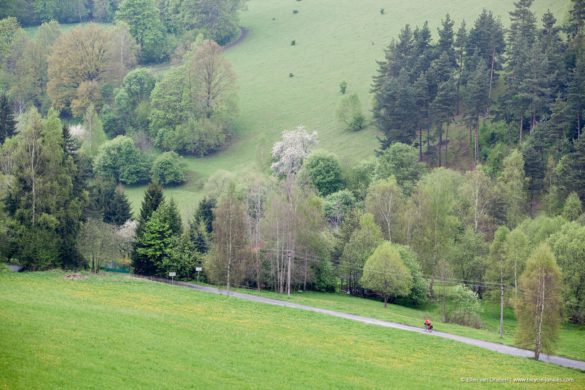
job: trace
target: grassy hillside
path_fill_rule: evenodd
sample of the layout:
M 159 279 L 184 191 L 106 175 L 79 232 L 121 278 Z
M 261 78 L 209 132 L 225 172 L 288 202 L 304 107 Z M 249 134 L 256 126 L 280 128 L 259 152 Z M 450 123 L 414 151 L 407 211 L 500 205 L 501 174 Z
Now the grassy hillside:
M 428 317 L 432 320 L 436 330 L 477 339 L 506 344 L 513 345 L 517 322 L 512 309 L 506 308 L 504 320 L 504 338 L 499 338 L 499 304 L 493 303 L 486 300 L 482 301 L 483 312 L 480 314 L 482 325 L 481 329 L 440 322 L 441 312 L 439 305 L 435 304 L 428 304 L 419 308 L 413 308 L 390 304 L 388 308 L 384 308 L 382 302 L 341 294 L 310 292 L 294 294 L 289 298 L 280 294 L 266 291 L 242 290 L 242 292 L 255 294 L 275 299 L 279 299 L 312 306 L 401 323 L 413 326 L 422 326 L 424 319 Z M 585 327 L 567 324 L 561 327 L 558 348 L 556 354 L 581 360 L 585 360 Z
M 583 388 L 585 381 L 584 373 L 520 358 L 515 358 L 428 336 L 370 326 L 308 312 L 263 305 L 120 276 L 90 276 L 84 280 L 65 280 L 62 273 L 0 274 L 0 388 L 19 389 L 52 388 L 268 388 L 440 388 L 467 387 L 459 378 L 575 378 L 573 383 L 555 384 L 555 388 Z M 504 383 L 497 387 L 516 388 L 516 384 Z M 483 384 L 471 383 L 468 387 L 477 388 Z M 550 387 L 541 383 L 530 388 Z
M 355 161 L 372 156 L 377 146 L 376 131 L 372 128 L 356 133 L 343 132 L 336 123 L 335 112 L 340 99 L 339 83 L 344 80 L 349 84 L 348 92 L 357 92 L 367 113 L 370 108 L 370 84 L 377 67 L 376 61 L 383 58 L 384 49 L 406 23 L 421 25 L 426 19 L 434 33 L 447 12 L 458 24 L 465 19 L 469 27 L 485 6 L 501 17 L 504 24 L 508 25 L 508 12 L 514 7 L 511 0 L 495 0 L 487 2 L 479 0 L 415 0 L 406 2 L 398 0 L 302 0 L 249 0 L 247 10 L 241 13 L 241 24 L 250 31 L 244 42 L 226 51 L 237 75 L 239 90 L 240 121 L 238 133 L 232 145 L 222 152 L 202 159 L 189 159 L 188 164 L 194 178 L 185 185 L 168 191 L 178 202 L 184 216 L 190 215 L 201 195 L 200 191 L 206 177 L 219 170 L 236 171 L 266 168 L 271 146 L 279 137 L 282 131 L 303 124 L 309 129 L 319 132 L 320 147 L 330 150 L 345 160 Z M 550 7 L 560 21 L 564 20 L 570 6 L 570 0 L 536 0 L 533 8 L 539 17 Z M 135 208 L 139 207 L 144 187 L 137 187 L 128 191 Z M 295 46 L 289 45 L 292 40 L 297 41 Z M 385 15 L 379 14 L 382 7 Z

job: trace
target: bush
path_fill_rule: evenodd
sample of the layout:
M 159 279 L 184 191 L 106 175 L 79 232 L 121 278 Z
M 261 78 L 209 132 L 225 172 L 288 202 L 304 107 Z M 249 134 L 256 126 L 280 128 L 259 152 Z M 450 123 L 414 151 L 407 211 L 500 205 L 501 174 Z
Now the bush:
M 343 81 L 339 84 L 340 92 L 344 96 L 347 90 L 347 87 L 348 85 L 346 81 Z
M 453 297 L 453 307 L 446 313 L 446 321 L 457 324 L 477 328 L 481 328 L 481 322 L 478 314 L 482 311 L 478 295 L 470 289 L 462 285 L 457 285 L 454 290 Z
M 344 187 L 344 182 L 342 177 L 341 168 L 337 157 L 331 153 L 323 151 L 315 151 L 307 158 L 303 165 L 301 173 L 315 189 L 320 196 L 326 196 L 340 190 Z
M 185 165 L 181 156 L 174 152 L 165 152 L 156 158 L 151 169 L 151 177 L 152 181 L 164 186 L 165 185 L 182 184 L 185 180 Z
M 344 127 L 345 130 L 352 131 L 358 131 L 364 128 L 366 123 L 366 119 L 362 111 L 361 103 L 357 94 L 354 93 L 343 98 L 337 110 L 337 117 L 339 121 Z
M 150 161 L 137 149 L 132 139 L 126 136 L 119 136 L 102 145 L 94 161 L 94 170 L 97 176 L 114 179 L 117 182 L 121 182 L 127 184 L 134 184 L 146 182 L 149 180 Z
M 347 190 L 342 190 L 329 195 L 325 199 L 323 203 L 324 215 L 331 224 L 336 225 L 340 224 L 344 218 L 353 208 L 356 201 L 355 198 L 351 192 Z

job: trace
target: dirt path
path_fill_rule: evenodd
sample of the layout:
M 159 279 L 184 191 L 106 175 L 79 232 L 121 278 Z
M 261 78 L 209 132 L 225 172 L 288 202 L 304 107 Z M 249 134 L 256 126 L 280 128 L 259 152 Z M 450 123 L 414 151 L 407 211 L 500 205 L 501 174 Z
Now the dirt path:
M 226 50 L 233 47 L 238 45 L 242 42 L 244 41 L 247 36 L 249 31 L 247 28 L 241 27 L 240 28 L 240 34 L 238 38 L 234 41 L 231 42 L 223 46 L 223 49 Z
M 532 358 L 535 354 L 531 351 L 501 344 L 435 331 L 431 333 L 426 333 L 422 328 L 366 317 L 325 309 L 318 308 L 294 303 L 247 294 L 232 292 L 212 287 L 183 282 L 174 282 L 174 285 L 180 286 L 200 291 L 221 295 L 227 295 L 237 298 L 260 303 L 296 309 L 314 312 L 367 324 L 409 331 L 452 340 L 493 351 L 509 355 L 528 358 Z M 585 362 L 577 360 L 551 355 L 541 354 L 541 361 L 557 365 L 581 370 L 585 371 Z M 151 280 L 171 284 L 169 280 L 157 278 L 147 278 Z

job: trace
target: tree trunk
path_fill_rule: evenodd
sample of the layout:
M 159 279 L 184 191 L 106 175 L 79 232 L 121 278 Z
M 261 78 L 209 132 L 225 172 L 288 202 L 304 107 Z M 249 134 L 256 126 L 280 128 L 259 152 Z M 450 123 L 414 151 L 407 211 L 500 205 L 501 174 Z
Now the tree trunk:
M 490 106 L 492 90 L 493 78 L 495 62 L 495 48 L 494 46 L 492 54 L 492 58 L 490 70 L 489 92 L 488 95 L 488 103 L 486 113 L 486 117 L 489 117 L 490 110 Z
M 422 128 L 419 128 L 419 161 L 422 161 Z
M 535 355 L 535 359 L 539 360 L 541 350 L 542 346 L 542 326 L 544 313 L 545 303 L 545 298 L 546 276 L 542 274 L 545 273 L 541 269 L 540 281 L 539 285 L 540 289 L 539 305 L 538 306 L 539 312 L 537 320 L 538 322 L 538 327 L 536 335 Z
M 503 334 L 504 314 L 504 294 L 503 275 L 503 271 L 501 268 L 500 283 L 500 319 L 499 332 L 500 338 L 503 338 Z
M 449 123 L 447 123 L 446 130 L 445 150 L 445 167 L 448 167 L 448 152 L 449 136 L 448 138 Z
M 438 166 L 441 167 L 442 165 L 441 153 L 442 147 L 442 128 L 440 128 L 438 129 L 439 133 L 437 149 L 438 153 Z
M 477 164 L 479 160 L 479 121 L 475 128 L 475 163 L 477 166 Z
M 522 113 L 520 120 L 519 138 L 519 145 L 522 141 L 523 135 L 523 115 Z
M 290 296 L 291 294 L 291 282 L 292 262 L 292 251 L 288 249 L 287 258 L 287 295 Z
M 388 297 L 389 296 L 384 295 L 384 305 L 385 309 L 387 307 Z

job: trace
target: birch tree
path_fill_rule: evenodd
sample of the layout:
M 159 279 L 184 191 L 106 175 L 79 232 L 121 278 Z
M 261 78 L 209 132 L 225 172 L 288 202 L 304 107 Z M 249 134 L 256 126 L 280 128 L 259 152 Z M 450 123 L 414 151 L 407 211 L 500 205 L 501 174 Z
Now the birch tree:
M 519 346 L 534 349 L 534 358 L 539 361 L 541 352 L 552 353 L 558 340 L 560 323 L 562 318 L 562 302 L 561 298 L 562 286 L 561 273 L 550 247 L 546 244 L 541 244 L 533 252 L 527 262 L 526 269 L 521 277 L 520 286 L 523 293 L 519 303 L 516 307 L 516 312 L 518 320 L 516 339 Z
M 242 202 L 237 196 L 234 183 L 232 184 L 225 195 L 221 197 L 217 206 L 214 211 L 215 217 L 213 224 L 213 229 L 212 250 L 206 261 L 206 273 L 213 282 L 225 284 L 228 292 L 232 286 L 238 286 L 244 278 L 245 274 L 246 259 L 248 255 L 248 239 L 246 233 L 246 218 L 244 206 Z

